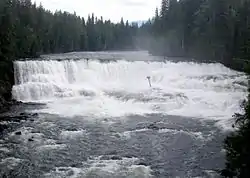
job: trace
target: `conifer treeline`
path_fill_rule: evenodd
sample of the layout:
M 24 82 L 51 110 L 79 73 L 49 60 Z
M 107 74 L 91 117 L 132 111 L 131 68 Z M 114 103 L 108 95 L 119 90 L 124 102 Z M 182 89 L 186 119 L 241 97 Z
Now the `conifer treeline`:
M 154 54 L 170 56 L 189 56 L 204 60 L 215 60 L 224 63 L 230 63 L 233 58 L 249 59 L 250 55 L 250 4 L 249 0 L 168 0 L 162 0 L 162 2 L 160 10 L 156 9 L 154 18 L 142 26 L 140 34 L 143 40 L 144 47 L 150 50 Z
M 110 21 L 95 17 L 94 14 L 90 15 L 87 19 L 82 18 L 74 14 L 58 11 L 54 13 L 44 9 L 42 5 L 38 6 L 29 0 L 0 0 L 0 59 L 10 59 L 14 57 L 28 57 L 46 53 L 55 53 L 75 51 L 86 51 L 109 50 L 113 50 L 120 49 L 118 50 L 133 49 L 134 47 L 134 37 L 137 32 L 138 28 L 137 24 L 130 24 L 122 19 L 120 23 L 115 24 Z
M 139 46 L 142 49 L 148 49 L 152 54 L 171 56 L 188 56 L 204 60 L 215 60 L 224 63 L 231 63 L 233 58 L 239 58 L 248 60 L 250 56 L 250 2 L 246 0 L 162 0 L 160 11 L 156 9 L 155 17 L 139 28 L 137 24 L 131 25 L 123 20 L 119 23 L 115 24 L 110 21 L 95 17 L 93 13 L 86 19 L 82 18 L 74 14 L 58 11 L 54 13 L 44 9 L 41 5 L 32 4 L 30 0 L 0 0 L 0 59 L 9 59 L 15 57 L 27 57 L 34 56 L 45 53 L 56 53 L 74 51 L 120 50 L 125 50 L 134 49 Z

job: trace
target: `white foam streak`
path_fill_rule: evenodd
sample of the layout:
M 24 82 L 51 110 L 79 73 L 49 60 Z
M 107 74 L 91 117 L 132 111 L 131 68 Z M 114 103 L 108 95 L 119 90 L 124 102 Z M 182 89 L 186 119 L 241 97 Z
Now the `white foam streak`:
M 138 129 L 131 131 L 126 131 L 122 133 L 119 134 L 120 136 L 126 139 L 130 139 L 132 134 L 140 133 L 141 132 L 146 132 L 150 130 L 148 129 L 144 129 L 146 128 L 142 129 Z
M 42 145 L 38 147 L 37 148 L 38 151 L 46 151 L 57 150 L 64 149 L 66 146 L 66 144 L 49 144 L 45 145 Z
M 9 158 L 2 159 L 0 163 L 1 168 L 4 169 L 4 168 L 7 169 L 5 168 L 9 169 L 13 169 L 17 166 L 19 165 L 17 164 L 20 164 L 22 160 L 18 158 L 12 157 L 7 157 Z
M 181 130 L 167 129 L 161 129 L 157 132 L 161 134 L 163 133 L 174 134 L 174 135 L 177 134 L 183 134 L 188 135 L 197 139 L 203 140 L 207 141 L 206 140 L 212 139 L 210 137 L 208 138 L 204 138 L 203 134 L 200 132 L 194 132 Z
M 81 129 L 82 130 L 74 131 L 62 131 L 60 135 L 61 138 L 64 139 L 72 139 L 83 136 L 87 134 L 86 131 Z
M 86 162 L 84 163 L 84 167 L 80 168 L 66 167 L 58 167 L 54 170 L 56 171 L 52 171 L 49 173 L 45 174 L 45 177 L 67 177 L 76 178 L 80 177 L 84 178 L 93 177 L 100 178 L 121 177 L 133 177 L 148 178 L 153 177 L 151 174 L 152 171 L 149 166 L 137 165 L 136 165 L 139 160 L 136 158 L 122 158 L 119 160 L 109 160 L 103 159 L 101 155 L 100 157 L 96 157 L 92 159 L 90 159 Z

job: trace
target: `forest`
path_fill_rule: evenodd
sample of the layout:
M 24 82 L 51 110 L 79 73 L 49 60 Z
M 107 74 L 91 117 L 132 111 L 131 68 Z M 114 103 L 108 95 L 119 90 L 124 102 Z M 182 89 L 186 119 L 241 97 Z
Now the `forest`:
M 155 10 L 155 16 L 141 27 L 141 39 L 143 40 L 144 48 L 148 49 L 152 54 L 170 56 L 190 57 L 200 61 L 215 61 L 220 62 L 230 67 L 236 64 L 237 60 L 245 61 L 249 60 L 250 52 L 249 45 L 250 47 L 250 17 L 250 1 L 246 0 L 166 0 L 162 0 L 161 6 Z
M 140 27 L 135 23 L 130 23 L 121 19 L 120 23 L 113 23 L 109 20 L 105 20 L 101 17 L 97 17 L 93 14 L 89 15 L 86 19 L 71 13 L 59 11 L 53 12 L 48 11 L 41 5 L 34 4 L 29 0 L 0 0 L 0 7 L 0 108 L 5 100 L 10 100 L 11 96 L 11 88 L 13 84 L 13 71 L 11 61 L 18 58 L 37 57 L 42 54 L 53 53 L 59 53 L 75 51 L 125 50 L 148 50 L 152 55 L 183 57 L 193 58 L 197 61 L 208 62 L 219 62 L 229 67 L 248 72 L 246 65 L 250 59 L 250 0 L 162 0 L 160 7 L 155 10 L 155 15 Z M 250 173 L 250 146 L 249 142 L 250 138 L 250 104 L 246 101 L 243 105 L 246 114 L 236 114 L 235 117 L 237 130 L 233 133 L 225 140 L 226 158 L 226 168 L 220 173 L 225 177 L 249 177 Z
M 120 23 L 115 24 L 108 20 L 103 20 L 103 17 L 98 18 L 93 14 L 89 15 L 87 19 L 80 17 L 75 14 L 71 14 L 67 12 L 57 11 L 54 13 L 44 9 L 40 3 L 40 5 L 32 4 L 30 0 L 1 0 L 0 3 L 0 49 L 0 59 L 10 59 L 14 57 L 22 58 L 29 57 L 35 57 L 41 54 L 52 53 L 58 53 L 76 51 L 118 50 L 125 50 L 134 49 L 133 40 L 137 30 L 138 30 L 137 24 L 129 24 L 128 21 L 124 22 L 122 18 Z
M 244 61 L 248 60 L 250 53 L 250 19 L 248 18 L 250 14 L 250 1 L 246 0 L 167 0 L 162 0 L 160 7 L 155 10 L 155 16 L 139 27 L 136 23 L 130 23 L 121 19 L 120 23 L 115 24 L 108 20 L 104 20 L 91 13 L 86 20 L 82 17 L 67 12 L 57 11 L 53 13 L 45 9 L 41 4 L 37 5 L 28 0 L 1 0 L 0 5 L 0 55 L 1 59 L 35 57 L 41 54 L 77 51 L 123 50 L 136 50 L 140 49 L 147 50 L 154 55 L 189 57 L 201 61 L 217 61 L 231 67 L 239 60 Z

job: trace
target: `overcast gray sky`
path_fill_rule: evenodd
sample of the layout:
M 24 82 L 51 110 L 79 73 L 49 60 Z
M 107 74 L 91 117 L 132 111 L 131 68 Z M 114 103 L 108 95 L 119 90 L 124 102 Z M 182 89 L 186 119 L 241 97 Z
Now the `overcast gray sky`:
M 61 10 L 71 12 L 75 12 L 82 17 L 86 17 L 93 12 L 97 16 L 103 16 L 104 19 L 109 19 L 115 22 L 120 21 L 122 16 L 125 20 L 133 21 L 142 20 L 146 20 L 154 15 L 155 8 L 160 5 L 161 0 L 34 0 L 38 6 L 41 2 L 44 7 L 53 11 L 61 9 Z

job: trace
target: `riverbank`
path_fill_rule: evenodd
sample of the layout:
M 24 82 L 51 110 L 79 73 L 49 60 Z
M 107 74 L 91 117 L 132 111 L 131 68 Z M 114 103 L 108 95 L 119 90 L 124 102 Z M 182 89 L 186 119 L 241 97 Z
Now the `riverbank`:
M 14 78 L 14 72 L 13 61 L 11 60 L 8 61 L 4 60 L 0 62 L 0 134 L 4 133 L 3 132 L 11 127 L 11 124 L 7 124 L 10 123 L 20 123 L 20 122 L 28 119 L 29 118 L 35 116 L 25 113 L 19 113 L 14 110 L 17 110 L 12 108 L 18 108 L 22 107 L 23 103 L 19 101 L 14 100 L 12 97 L 12 87 L 15 83 Z
M 11 105 L 17 102 L 12 100 L 12 96 L 11 91 L 12 91 L 12 87 L 14 84 L 14 75 L 13 62 L 11 61 L 0 61 L 0 113 L 7 111 Z

